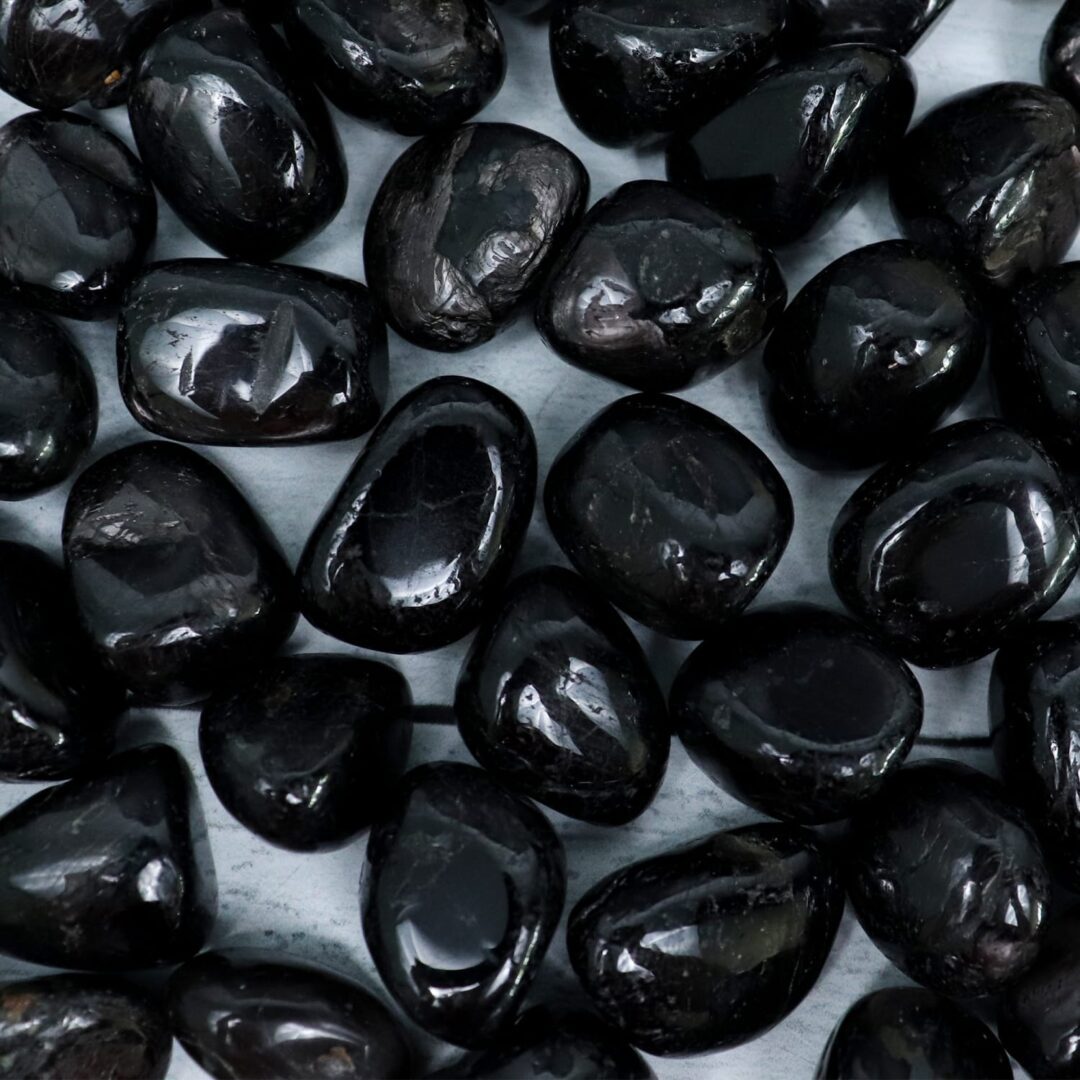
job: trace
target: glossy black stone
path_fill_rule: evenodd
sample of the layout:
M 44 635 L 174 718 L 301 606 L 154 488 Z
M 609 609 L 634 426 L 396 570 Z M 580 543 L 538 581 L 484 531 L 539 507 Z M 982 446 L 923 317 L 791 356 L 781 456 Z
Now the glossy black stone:
M 303 655 L 274 659 L 253 672 L 239 686 L 218 692 L 204 705 L 199 732 L 200 748 L 208 779 L 227 810 L 252 831 L 275 844 L 298 852 L 338 847 L 373 822 L 404 770 L 411 738 L 411 693 L 403 676 L 384 664 L 352 656 Z
M 79 320 L 112 315 L 130 281 L 137 275 L 156 234 L 157 208 L 154 192 L 141 163 L 120 140 L 93 121 L 74 114 L 25 113 L 0 127 L 0 277 L 9 295 L 28 305 Z
M 680 669 L 671 691 L 671 722 L 694 761 L 722 788 L 773 818 L 817 825 L 847 817 L 879 791 L 887 778 L 901 766 L 921 726 L 924 702 L 919 684 L 908 667 L 854 621 L 824 609 L 795 604 L 746 614 L 698 647 Z
M 945 667 L 971 662 L 989 653 L 1052 607 L 1067 589 L 1080 563 L 1080 543 L 1074 506 L 1061 478 L 1036 444 L 998 420 L 970 420 L 934 432 L 917 447 L 885 464 L 857 489 L 839 513 L 830 537 L 830 574 L 837 593 L 852 612 L 875 628 L 903 658 L 924 667 Z
M 956 260 L 989 285 L 1009 287 L 1024 276 L 1061 261 L 1080 229 L 1080 117 L 1064 98 L 1041 87 L 1018 83 L 998 83 L 967 91 L 936 107 L 912 129 L 896 155 L 889 183 L 895 217 L 905 235 L 940 256 Z
M 272 536 L 241 494 L 218 468 L 194 451 L 168 442 L 143 442 L 107 454 L 78 477 L 69 497 L 63 525 L 64 552 L 81 620 L 103 665 L 141 702 L 178 705 L 201 701 L 219 684 L 246 677 L 248 665 L 273 653 L 291 633 L 297 619 L 294 587 L 290 570 Z
M 120 385 L 127 406 L 141 425 L 158 434 L 182 441 L 223 445 L 281 445 L 354 438 L 373 427 L 381 411 L 387 384 L 387 336 L 368 290 L 359 283 L 320 271 L 282 265 L 262 266 L 225 260 L 194 259 L 158 264 L 141 277 L 127 294 L 120 318 L 117 341 Z
M 305 1080 L 317 1077 L 338 1080 L 393 1080 L 417 1075 L 411 1070 L 409 1048 L 396 1020 L 379 1000 L 359 985 L 329 971 L 294 961 L 278 953 L 246 949 L 226 949 L 207 952 L 180 966 L 167 985 L 169 1013 L 175 1034 L 185 1049 L 210 1076 L 226 1080 L 272 1077 L 276 1080 Z
M 857 468 L 878 463 L 913 445 L 962 399 L 982 364 L 987 342 L 983 308 L 971 284 L 951 264 L 933 258 L 906 241 L 885 241 L 846 254 L 819 273 L 795 298 L 771 336 L 765 351 L 766 388 L 770 415 L 779 434 L 794 455 L 814 468 Z
M 864 182 L 887 166 L 911 119 L 915 98 L 915 78 L 905 61 L 891 51 L 867 45 L 839 45 L 771 67 L 694 133 L 675 137 L 668 151 L 668 178 L 723 211 L 732 214 L 769 244 L 787 244 L 821 233 L 852 206 Z
M 619 145 L 688 127 L 711 116 L 718 103 L 768 59 L 784 24 L 786 0 L 558 0 L 551 14 L 550 45 L 555 82 L 563 104 L 572 119 L 588 136 L 604 144 Z
M 548 520 L 557 541 L 581 574 L 627 614 L 668 636 L 687 639 L 707 637 L 750 603 L 775 569 L 786 547 L 793 526 L 793 508 L 787 486 L 768 458 L 734 428 L 702 408 L 672 397 L 641 394 L 623 398 L 602 411 L 572 438 L 550 469 L 544 495 Z
M 505 582 L 525 534 L 532 512 L 536 482 L 536 447 L 528 419 L 508 397 L 482 382 L 448 375 L 428 381 L 402 398 L 380 423 L 311 534 L 297 569 L 304 613 L 317 628 L 351 644 L 393 653 L 423 652 L 452 643 L 476 627 Z
M 545 817 L 531 803 L 506 791 L 488 773 L 468 765 L 440 762 L 421 765 L 407 773 L 384 817 L 371 830 L 362 882 L 363 928 L 366 944 L 385 985 L 408 1015 L 429 1032 L 461 1046 L 484 1046 L 509 1026 L 536 975 L 561 914 L 565 890 L 564 854 L 559 839 Z
M 203 822 L 188 768 L 174 749 L 153 744 L 116 755 L 90 773 L 37 793 L 0 818 L 0 951 L 37 964 L 112 972 L 174 964 L 198 952 L 209 932 L 216 912 L 215 878 Z
M 789 825 L 763 824 L 717 833 L 669 853 L 628 866 L 602 880 L 587 893 L 571 912 L 567 934 L 571 964 L 598 1008 L 635 1045 L 653 1054 L 684 1055 L 731 1047 L 758 1037 L 789 1014 L 812 988 L 830 952 L 843 911 L 844 895 L 834 868 L 811 834 Z
M 128 109 L 135 140 L 156 186 L 189 228 L 207 244 L 228 256 L 258 260 L 275 259 L 322 230 L 342 208 L 347 186 L 346 164 L 338 136 L 322 98 L 280 38 L 270 27 L 238 10 L 217 10 L 176 23 L 165 31 L 144 54 L 132 82 Z
M 617 613 L 576 574 L 553 565 L 532 571 L 515 580 L 503 596 L 500 608 L 474 639 L 457 682 L 455 709 L 462 737 L 475 759 L 516 789 L 568 815 L 601 824 L 622 824 L 639 815 L 651 802 L 665 773 L 669 744 L 665 702 L 640 645 Z
M 745 229 L 670 185 L 659 181 L 635 181 L 621 187 L 591 208 L 577 233 L 558 257 L 537 303 L 536 324 L 549 344 L 563 358 L 587 370 L 641 390 L 675 391 L 714 373 L 748 353 L 766 337 L 781 314 L 788 293 L 775 258 Z
M 842 43 L 869 43 L 896 51 L 902 55 L 910 52 L 954 0 L 788 0 L 787 18 L 780 48 L 787 52 L 795 53 Z
M 1042 79 L 1047 86 L 1080 108 L 1080 4 L 1075 0 L 1065 0 L 1053 22 L 1044 41 L 1042 56 Z
M 856 817 L 844 851 L 849 895 L 862 926 L 881 951 L 909 977 L 931 989 L 955 997 L 975 997 L 999 991 L 1032 964 L 1044 935 L 1051 884 L 1036 835 L 999 783 L 969 767 L 950 761 L 926 761 L 907 766 L 890 779 L 871 812 Z
M 554 253 L 570 234 L 584 210 L 588 193 L 588 175 L 578 158 L 558 142 L 529 129 L 506 123 L 479 123 L 428 136 L 409 147 L 390 168 L 374 200 L 365 230 L 364 251 L 367 281 L 394 329 L 413 344 L 440 351 L 457 351 L 487 342 L 509 322 L 523 299 L 539 285 Z
M 497 94 L 505 75 L 506 59 L 502 34 L 485 0 L 442 0 L 438 3 L 402 3 L 398 0 L 288 0 L 284 30 L 290 43 L 329 98 L 343 110 L 364 119 L 379 121 L 406 135 L 420 135 L 457 125 L 471 118 Z

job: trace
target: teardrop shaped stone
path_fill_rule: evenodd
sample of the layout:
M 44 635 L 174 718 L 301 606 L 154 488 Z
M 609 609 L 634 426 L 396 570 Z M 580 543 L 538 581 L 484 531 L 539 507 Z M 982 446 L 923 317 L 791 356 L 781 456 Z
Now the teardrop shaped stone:
M 787 17 L 781 47 L 784 52 L 795 53 L 842 43 L 868 43 L 893 50 L 902 55 L 909 53 L 952 4 L 953 0 L 788 0 Z
M 1043 44 L 1042 59 L 1042 79 L 1047 86 L 1070 101 L 1075 107 L 1080 108 L 1080 3 L 1075 0 L 1065 0 L 1051 25 Z

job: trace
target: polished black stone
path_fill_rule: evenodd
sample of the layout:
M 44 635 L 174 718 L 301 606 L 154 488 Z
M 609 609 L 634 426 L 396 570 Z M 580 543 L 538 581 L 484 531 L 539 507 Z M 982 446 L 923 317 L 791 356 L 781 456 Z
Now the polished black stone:
M 217 259 L 190 259 L 158 264 L 141 277 L 127 294 L 118 329 L 119 379 L 125 402 L 141 425 L 158 434 L 183 441 L 224 445 L 279 445 L 354 438 L 371 428 L 379 418 L 387 384 L 387 336 L 368 290 L 357 282 L 311 269 L 280 265 L 262 266 Z
M 1042 616 L 1063 595 L 1080 564 L 1080 542 L 1074 506 L 1062 480 L 1039 448 L 1015 430 L 995 420 L 970 420 L 934 432 L 916 448 L 891 460 L 859 487 L 838 514 L 830 539 L 830 572 L 836 592 L 853 613 L 879 631 L 905 659 L 924 667 L 946 667 L 974 661 L 998 648 L 1007 637 Z
M 291 633 L 296 621 L 295 591 L 290 571 L 274 539 L 241 494 L 218 468 L 192 450 L 166 442 L 141 442 L 107 454 L 78 477 L 69 497 L 63 525 L 64 552 L 82 622 L 101 660 L 139 702 L 188 705 L 204 698 L 219 684 L 246 677 L 248 665 L 273 653 Z
M 842 43 L 869 43 L 893 50 L 903 55 L 910 52 L 954 0 L 788 0 L 787 17 L 781 47 L 783 51 L 794 53 Z
M 734 428 L 702 408 L 672 397 L 642 394 L 621 399 L 598 414 L 566 445 L 549 472 L 544 495 L 548 521 L 558 543 L 583 576 L 625 612 L 651 628 L 672 637 L 696 640 L 710 635 L 752 601 L 776 567 L 790 538 L 794 515 L 788 488 L 768 458 Z
M 851 207 L 866 180 L 886 167 L 910 121 L 915 101 L 915 80 L 906 62 L 889 50 L 863 45 L 840 45 L 772 66 L 694 133 L 676 137 L 668 151 L 668 178 L 723 211 L 734 215 L 769 244 L 787 244 L 822 232 Z
M 819 468 L 856 468 L 878 463 L 913 445 L 962 399 L 983 362 L 987 340 L 982 307 L 973 288 L 959 271 L 905 241 L 885 241 L 846 254 L 819 273 L 796 297 L 771 336 L 764 355 L 769 412 L 777 430 L 793 454 L 805 463 Z
M 539 17 L 547 14 L 552 0 L 489 0 L 495 5 L 517 16 L 535 16 Z
M 218 692 L 204 705 L 199 732 L 200 748 L 208 779 L 227 810 L 256 834 L 289 850 L 310 851 L 340 846 L 370 824 L 380 812 L 405 768 L 411 737 L 411 693 L 403 676 L 384 664 L 353 656 L 301 655 L 272 660 L 248 675 L 241 685 Z
M 780 316 L 788 293 L 775 258 L 745 229 L 670 185 L 660 181 L 635 181 L 621 187 L 591 208 L 577 233 L 558 256 L 537 304 L 536 324 L 551 347 L 563 358 L 587 370 L 641 390 L 675 391 L 714 373 L 748 353 L 766 337 Z
M 479 123 L 428 136 L 409 147 L 390 168 L 372 204 L 363 241 L 367 280 L 392 326 L 411 343 L 434 350 L 456 351 L 487 342 L 510 321 L 524 298 L 540 284 L 551 259 L 577 223 L 588 197 L 588 175 L 578 158 L 558 142 L 529 129 L 506 123 Z
M 204 953 L 179 967 L 168 984 L 169 1015 L 176 1035 L 183 1047 L 210 1076 L 226 1080 L 269 1078 L 276 1080 L 306 1080 L 311 1077 L 338 1080 L 390 1080 L 415 1076 L 410 1065 L 410 1050 L 396 1020 L 379 1000 L 359 985 L 329 971 L 295 961 L 276 953 L 247 949 L 225 949 Z
M 31 306 L 76 319 L 100 318 L 114 313 L 128 284 L 138 273 L 157 231 L 157 208 L 154 192 L 141 164 L 123 142 L 95 122 L 74 114 L 23 113 L 0 128 L 0 277 L 8 294 Z
M 0 818 L 0 951 L 37 964 L 112 972 L 174 964 L 198 952 L 209 932 L 216 912 L 215 879 L 203 822 L 188 768 L 174 749 L 153 744 L 119 754 L 83 776 L 38 792 Z
M 550 37 L 552 65 L 558 92 L 570 117 L 588 136 L 604 144 L 620 145 L 701 122 L 715 112 L 717 104 L 769 58 L 784 23 L 786 0 L 558 0 L 552 11 Z
M 671 722 L 694 761 L 722 788 L 773 818 L 816 825 L 849 816 L 880 790 L 886 779 L 902 765 L 922 724 L 923 696 L 915 675 L 857 623 L 826 609 L 796 604 L 753 612 L 732 622 L 694 651 L 678 673 L 671 691 Z
M 912 979 L 951 997 L 976 997 L 1000 990 L 1032 964 L 1044 935 L 1051 884 L 1035 833 L 999 783 L 964 765 L 948 761 L 923 761 L 907 766 L 890 779 L 870 812 L 856 817 L 843 854 L 850 898 L 863 928 L 882 952 Z
M 936 107 L 913 128 L 896 154 L 890 184 L 894 213 L 904 234 L 938 255 L 957 260 L 990 285 L 1010 287 L 1020 278 L 1062 260 L 1080 227 L 1080 118 L 1064 98 L 1040 87 L 1019 83 L 998 83 L 967 91 Z
M 342 109 L 361 118 L 381 122 L 405 135 L 419 135 L 455 126 L 471 118 L 497 94 L 506 70 L 505 48 L 499 27 L 485 0 L 442 0 L 438 3 L 404 3 L 399 0 L 287 0 L 285 30 L 289 43 L 330 99 Z
M 155 184 L 187 226 L 206 243 L 228 256 L 259 260 L 276 258 L 316 234 L 338 214 L 346 195 L 347 177 L 344 155 L 324 101 L 278 35 L 268 26 L 240 11 L 217 10 L 179 22 L 165 31 L 144 54 L 132 82 L 128 108 L 134 137 Z
M 1042 55 L 1042 76 L 1045 84 L 1080 108 L 1080 2 L 1076 0 L 1065 0 L 1053 22 L 1044 41 Z
M 387 988 L 410 1017 L 428 1031 L 460 1046 L 484 1046 L 510 1025 L 536 975 L 561 914 L 565 889 L 564 853 L 558 837 L 546 819 L 531 803 L 508 792 L 486 772 L 468 765 L 440 762 L 422 765 L 408 772 L 383 818 L 371 830 L 362 882 L 363 929 L 368 949 Z
M 572 910 L 567 930 L 570 962 L 599 1009 L 633 1044 L 653 1054 L 684 1055 L 731 1047 L 755 1038 L 787 1016 L 809 992 L 829 955 L 843 911 L 844 895 L 834 868 L 811 834 L 789 825 L 763 824 L 717 833 L 669 853 L 625 867 L 596 884 Z
M 297 569 L 305 615 L 319 629 L 351 644 L 393 653 L 419 652 L 439 648 L 461 638 L 478 624 L 504 583 L 523 540 L 532 513 L 536 481 L 536 447 L 528 419 L 510 399 L 484 383 L 453 375 L 427 381 L 402 398 L 380 423 L 311 534 Z

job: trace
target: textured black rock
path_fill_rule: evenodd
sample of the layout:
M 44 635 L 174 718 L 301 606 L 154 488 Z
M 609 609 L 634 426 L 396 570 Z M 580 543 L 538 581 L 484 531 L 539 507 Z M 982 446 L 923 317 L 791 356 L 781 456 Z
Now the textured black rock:
M 839 513 L 830 538 L 830 572 L 836 592 L 852 612 L 878 630 L 905 659 L 925 667 L 945 667 L 974 661 L 999 647 L 1007 637 L 1040 617 L 1061 598 L 1080 565 L 1080 544 L 1074 507 L 1058 473 L 1035 444 L 1000 421 L 972 419 L 935 432 L 914 449 L 891 460 L 859 487 Z
M 182 965 L 171 977 L 168 987 L 169 1016 L 182 1047 L 213 1077 L 229 1080 L 245 1077 L 272 1077 L 276 1080 L 304 1080 L 317 1077 L 338 1080 L 393 1080 L 417 1075 L 410 1068 L 410 1051 L 397 1022 L 381 1002 L 360 986 L 328 971 L 294 961 L 278 953 L 246 949 L 208 951 Z
M 769 412 L 777 430 L 793 454 L 810 466 L 825 468 L 856 468 L 878 463 L 917 443 L 961 400 L 982 364 L 987 342 L 983 309 L 973 288 L 959 271 L 905 241 L 885 241 L 846 254 L 819 273 L 795 298 L 769 340 L 765 353 Z
M 1035 834 L 1000 784 L 973 769 L 955 762 L 931 761 L 909 765 L 891 778 L 870 813 L 856 817 L 844 853 L 849 895 L 862 926 L 882 952 L 908 976 L 934 990 L 955 997 L 975 997 L 999 991 L 1032 964 L 1044 935 L 1051 884 Z
M 550 38 L 552 65 L 558 92 L 569 115 L 588 136 L 609 146 L 630 143 L 652 135 L 683 129 L 710 116 L 717 104 L 769 58 L 784 23 L 787 0 L 558 0 L 552 12 Z
M 887 165 L 910 121 L 915 101 L 915 80 L 907 63 L 891 51 L 867 45 L 840 45 L 772 66 L 694 133 L 675 137 L 668 152 L 668 178 L 722 210 L 734 215 L 769 244 L 787 244 L 822 232 L 852 206 L 864 182 Z
M 669 743 L 665 703 L 640 645 L 617 613 L 576 574 L 553 565 L 531 571 L 514 581 L 501 599 L 501 607 L 475 637 L 458 679 L 455 709 L 462 737 L 477 761 L 516 789 L 568 815 L 601 824 L 622 824 L 640 814 L 653 799 L 665 772 Z
M 1019 83 L 998 83 L 968 91 L 936 107 L 911 130 L 895 157 L 890 183 L 894 213 L 904 234 L 939 255 L 957 260 L 990 285 L 1010 287 L 1021 277 L 1062 260 L 1080 226 L 1080 117 L 1064 98 L 1040 87 Z
M 374 200 L 365 230 L 364 251 L 367 281 L 393 327 L 412 344 L 440 351 L 456 351 L 487 342 L 511 320 L 520 303 L 542 280 L 552 256 L 574 228 L 586 205 L 589 177 L 578 158 L 558 142 L 529 129 L 506 123 L 479 123 L 428 136 L 409 147 L 390 168 Z
M 72 114 L 25 113 L 0 128 L 0 277 L 8 293 L 22 302 L 64 316 L 84 320 L 113 314 L 126 287 L 139 271 L 157 230 L 157 208 L 154 192 L 142 166 L 124 143 L 91 120 Z
M 641 390 L 676 390 L 710 375 L 746 354 L 766 337 L 779 318 L 786 300 L 786 287 L 776 260 L 742 227 L 663 181 L 637 181 L 626 184 L 594 206 L 555 262 L 537 304 L 537 325 L 550 346 L 563 358 L 587 370 Z
M 567 934 L 571 964 L 604 1017 L 616 1025 L 632 1043 L 651 1054 L 682 1055 L 731 1047 L 759 1036 L 789 1014 L 812 988 L 830 952 L 843 910 L 843 892 L 834 868 L 809 833 L 789 825 L 763 824 L 715 834 L 667 854 L 625 867 L 596 884 L 571 911 Z
M 436 649 L 459 639 L 476 626 L 506 580 L 531 518 L 536 484 L 536 447 L 528 419 L 511 400 L 485 383 L 449 375 L 426 382 L 401 399 L 379 424 L 310 536 L 297 570 L 305 616 L 321 630 L 352 644 L 399 654 Z
M 781 44 L 782 50 L 793 53 L 843 43 L 869 43 L 893 50 L 903 55 L 909 52 L 949 7 L 954 0 L 788 0 L 787 18 Z
M 901 766 L 922 724 L 923 694 L 912 672 L 858 624 L 838 614 L 805 604 L 752 612 L 730 624 L 695 650 L 679 671 L 671 692 L 672 724 L 695 762 L 720 786 L 748 804 L 775 818 L 816 825 L 846 817 L 880 790 L 889 775 Z
M 63 525 L 64 552 L 82 622 L 106 668 L 140 701 L 159 704 L 190 704 L 206 697 L 216 685 L 246 676 L 248 665 L 274 652 L 290 634 L 296 622 L 295 589 L 287 563 L 265 525 L 221 470 L 194 451 L 166 442 L 142 442 L 107 454 L 78 477 L 69 497 Z
M 484 1046 L 510 1025 L 536 975 L 561 914 L 565 889 L 564 855 L 558 836 L 534 805 L 508 792 L 484 771 L 467 765 L 442 762 L 422 765 L 408 772 L 386 814 L 371 830 L 362 882 L 363 928 L 367 946 L 386 987 L 409 1016 L 428 1031 L 460 1046 Z
M 218 10 L 173 24 L 146 51 L 132 80 L 128 111 L 137 145 L 156 186 L 193 233 L 227 256 L 259 260 L 276 258 L 319 232 L 341 210 L 347 187 L 346 164 L 337 134 L 322 98 L 274 30 L 260 21 L 250 20 L 243 11 Z
M 642 394 L 621 399 L 602 411 L 569 441 L 549 472 L 544 495 L 548 520 L 558 543 L 583 576 L 625 612 L 646 625 L 674 638 L 697 639 L 710 635 L 752 601 L 778 564 L 791 533 L 794 514 L 788 489 L 773 465 L 755 445 L 719 418 L 694 405 L 672 397 Z
M 40 791 L 0 818 L 0 951 L 33 963 L 110 972 L 174 964 L 196 953 L 207 938 L 216 910 L 215 879 L 203 822 L 188 768 L 174 749 L 154 744 L 118 754 L 84 776 Z
M 420 135 L 459 124 L 471 118 L 497 94 L 505 75 L 506 59 L 502 34 L 485 0 L 442 0 L 438 3 L 402 3 L 398 0 L 287 0 L 285 26 L 286 39 L 330 99 L 342 109 L 361 118 L 381 122 L 405 135 Z
M 381 810 L 404 769 L 411 739 L 410 690 L 403 676 L 384 664 L 353 656 L 305 655 L 274 659 L 248 675 L 240 686 L 218 692 L 204 705 L 199 732 L 200 748 L 208 779 L 224 805 L 246 827 L 271 842 L 292 850 L 309 851 L 339 846 L 368 826 Z
M 127 294 L 120 318 L 117 343 L 121 389 L 127 406 L 141 425 L 158 434 L 182 441 L 223 445 L 277 445 L 355 438 L 372 427 L 380 415 L 387 384 L 387 336 L 368 290 L 359 283 L 311 269 L 280 265 L 262 266 L 217 259 L 191 259 L 158 264 L 141 277 Z
M 1065 0 L 1053 22 L 1043 44 L 1042 61 L 1042 77 L 1046 85 L 1080 108 L 1080 4 L 1075 0 Z

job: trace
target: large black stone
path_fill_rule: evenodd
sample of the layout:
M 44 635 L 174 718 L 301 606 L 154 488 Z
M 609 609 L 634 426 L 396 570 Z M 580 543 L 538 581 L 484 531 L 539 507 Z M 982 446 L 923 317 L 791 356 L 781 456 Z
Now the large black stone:
M 910 52 L 954 0 L 788 0 L 787 18 L 781 44 L 782 50 L 793 53 L 843 43 L 869 43 L 893 50 L 903 55 Z
M 1042 77 L 1046 85 L 1080 108 L 1080 4 L 1075 0 L 1065 0 L 1053 22 L 1044 41 L 1042 56 Z

